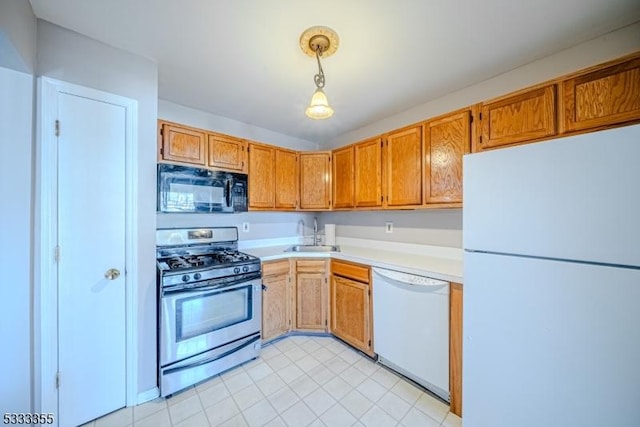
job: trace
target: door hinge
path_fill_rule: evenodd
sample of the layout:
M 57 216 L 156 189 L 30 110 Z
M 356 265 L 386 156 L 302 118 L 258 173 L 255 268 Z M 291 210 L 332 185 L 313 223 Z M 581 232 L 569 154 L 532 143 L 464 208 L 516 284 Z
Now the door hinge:
M 482 137 L 480 134 L 479 139 L 479 143 L 482 144 Z
M 57 372 L 55 378 L 55 383 L 56 389 L 59 389 L 60 385 L 60 372 Z
M 60 259 L 60 247 L 61 246 L 57 245 L 54 250 L 54 259 L 56 263 L 59 263 Z
M 470 115 L 470 122 L 471 124 L 474 120 L 474 119 L 473 115 Z
M 371 347 L 371 340 L 368 340 L 368 346 Z
M 369 297 L 370 295 L 371 297 L 371 292 L 369 288 L 367 291 Z
M 482 120 L 482 114 L 480 111 L 479 116 L 479 120 Z
M 57 120 L 55 122 L 55 135 L 57 138 L 60 134 L 60 122 L 61 121 Z

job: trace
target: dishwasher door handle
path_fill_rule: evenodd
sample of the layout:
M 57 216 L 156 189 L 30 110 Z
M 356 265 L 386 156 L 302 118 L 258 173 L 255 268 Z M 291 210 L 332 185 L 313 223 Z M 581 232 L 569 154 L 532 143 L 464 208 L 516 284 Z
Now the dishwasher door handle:
M 373 268 L 373 272 L 385 280 L 408 286 L 439 288 L 449 285 L 449 282 L 418 275 L 390 270 L 377 268 Z

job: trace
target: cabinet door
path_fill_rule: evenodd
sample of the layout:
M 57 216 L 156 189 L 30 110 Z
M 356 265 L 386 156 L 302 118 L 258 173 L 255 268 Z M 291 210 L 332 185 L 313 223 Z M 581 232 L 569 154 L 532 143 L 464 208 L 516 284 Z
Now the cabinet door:
M 210 166 L 227 170 L 246 173 L 247 171 L 247 143 L 242 140 L 217 134 L 208 134 L 208 164 Z
M 331 196 L 331 173 L 330 166 L 331 152 L 315 152 L 311 153 L 300 153 L 300 209 L 325 210 L 330 208 Z
M 367 353 L 371 353 L 370 312 L 370 289 L 368 284 L 363 283 L 339 276 L 333 275 L 331 280 L 330 299 L 330 306 L 331 320 L 330 325 L 332 333 L 357 348 Z
M 292 151 L 276 149 L 275 152 L 275 209 L 294 210 L 298 207 L 298 154 Z
M 388 134 L 386 145 L 386 204 L 390 207 L 418 205 L 422 205 L 422 172 L 423 168 L 422 155 L 422 126 L 417 126 L 412 128 Z
M 326 265 L 325 261 L 313 260 L 298 260 L 296 263 L 296 329 L 317 330 L 326 331 L 327 321 L 327 314 Z
M 382 205 L 382 176 L 381 137 L 376 139 L 358 144 L 354 146 L 355 186 L 355 207 L 377 207 Z
M 562 104 L 562 116 L 561 120 L 564 131 L 576 131 L 610 125 L 640 119 L 640 57 L 622 63 L 600 69 L 562 82 L 561 86 Z
M 268 341 L 281 335 L 289 331 L 290 325 L 290 311 L 289 279 L 290 277 L 288 272 L 270 276 L 263 277 L 263 285 L 267 288 L 263 290 L 262 298 L 262 340 Z M 288 262 L 286 262 L 287 266 L 288 271 Z
M 550 85 L 491 102 L 482 104 L 481 111 L 482 128 L 479 144 L 475 147 L 477 151 L 513 144 L 527 142 L 555 135 L 556 131 L 556 85 Z
M 161 125 L 161 148 L 160 153 L 163 160 L 173 161 L 205 166 L 206 162 L 206 133 L 190 128 L 165 123 Z
M 471 140 L 470 125 L 470 110 L 448 116 L 424 124 L 424 134 L 425 172 L 424 177 L 425 203 L 429 204 L 436 203 L 462 203 L 462 171 L 463 155 L 469 152 Z
M 354 208 L 354 146 L 344 148 L 332 151 L 332 170 L 333 192 L 333 208 Z
M 462 418 L 462 328 L 463 292 L 462 285 L 457 283 L 451 283 L 450 294 L 450 344 L 449 348 L 450 366 L 450 373 L 449 378 L 451 403 L 450 404 L 451 411 Z
M 249 194 L 249 208 L 274 208 L 275 204 L 275 195 L 274 191 L 275 185 L 275 158 L 274 149 L 270 147 L 262 145 L 249 143 L 249 174 L 248 178 Z

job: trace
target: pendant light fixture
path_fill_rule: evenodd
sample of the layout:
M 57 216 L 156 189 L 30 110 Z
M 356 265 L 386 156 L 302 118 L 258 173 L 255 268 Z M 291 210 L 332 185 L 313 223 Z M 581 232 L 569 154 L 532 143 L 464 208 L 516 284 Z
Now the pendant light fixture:
M 310 105 L 305 109 L 305 114 L 312 119 L 325 119 L 331 117 L 334 111 L 329 105 L 327 98 L 323 90 L 325 83 L 325 78 L 320 59 L 322 57 L 328 57 L 337 51 L 339 39 L 337 33 L 333 30 L 327 27 L 315 26 L 304 31 L 300 38 L 300 46 L 304 53 L 308 55 L 316 58 L 318 66 L 318 72 L 314 77 L 314 81 L 316 89 L 312 97 Z

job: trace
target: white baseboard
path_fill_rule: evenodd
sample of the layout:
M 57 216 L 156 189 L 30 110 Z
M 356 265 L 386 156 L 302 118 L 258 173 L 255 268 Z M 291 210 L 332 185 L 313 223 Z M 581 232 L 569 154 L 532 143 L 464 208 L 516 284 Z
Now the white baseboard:
M 158 387 L 154 387 L 154 388 L 148 390 L 140 393 L 138 393 L 137 399 L 137 403 L 138 405 L 152 400 L 160 396 L 159 388 Z

